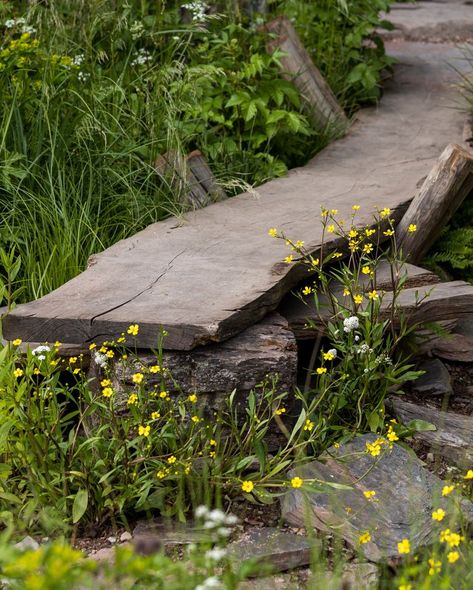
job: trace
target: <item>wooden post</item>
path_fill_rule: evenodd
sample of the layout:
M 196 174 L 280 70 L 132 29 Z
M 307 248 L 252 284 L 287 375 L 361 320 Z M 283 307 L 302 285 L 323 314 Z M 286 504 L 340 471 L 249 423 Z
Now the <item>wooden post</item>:
M 400 222 L 396 230 L 396 238 L 398 245 L 402 248 L 404 255 L 409 262 L 415 264 L 423 258 L 435 241 L 443 228 L 448 222 L 466 197 L 473 189 L 473 153 L 466 150 L 455 144 L 450 144 L 442 153 L 437 163 L 431 171 Z M 413 226 L 417 227 L 415 231 L 408 230 Z
M 155 163 L 156 172 L 178 193 L 186 209 L 199 209 L 211 203 L 226 198 L 225 192 L 219 187 L 211 170 L 201 152 L 196 150 L 184 157 L 175 150 L 171 150 L 158 158 Z
M 310 117 L 319 130 L 324 130 L 331 126 L 340 131 L 345 131 L 349 123 L 347 118 L 332 91 L 313 62 L 290 21 L 283 15 L 265 25 L 264 29 L 273 34 L 273 38 L 268 41 L 267 46 L 268 53 L 272 53 L 277 49 L 283 50 L 284 54 L 280 60 L 284 70 L 282 75 L 287 79 L 292 81 L 299 91 L 310 112 Z

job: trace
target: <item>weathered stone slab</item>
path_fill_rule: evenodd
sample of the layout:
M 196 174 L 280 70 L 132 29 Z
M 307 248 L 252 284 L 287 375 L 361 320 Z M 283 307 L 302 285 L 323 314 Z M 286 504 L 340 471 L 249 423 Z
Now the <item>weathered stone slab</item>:
M 276 575 L 242 581 L 238 586 L 238 590 L 303 590 L 306 588 L 306 584 L 298 581 L 294 575 L 290 574 L 278 574 Z
M 248 328 L 240 334 L 224 342 L 197 348 L 190 352 L 163 351 L 163 366 L 171 373 L 164 377 L 167 389 L 172 392 L 181 391 L 187 394 L 194 393 L 205 398 L 206 406 L 216 408 L 225 402 L 231 392 L 235 389 L 242 397 L 269 376 L 279 376 L 277 387 L 281 391 L 290 391 L 296 383 L 297 361 L 297 346 L 294 336 L 288 327 L 286 320 L 274 312 L 257 324 Z M 144 351 L 139 355 L 139 361 L 131 365 L 125 365 L 119 360 L 113 362 L 113 386 L 117 394 L 118 404 L 120 399 L 120 392 L 133 390 L 132 374 L 141 368 L 156 365 L 156 356 Z M 162 378 L 161 373 L 148 373 L 147 378 L 148 386 L 152 387 L 160 382 Z M 100 375 L 99 368 L 92 359 L 93 367 L 91 375 L 98 379 Z
M 243 532 L 236 541 L 232 542 L 227 548 L 229 557 L 236 562 L 243 562 L 251 560 L 255 560 L 263 565 L 270 566 L 273 571 L 285 571 L 310 564 L 311 552 L 313 545 L 303 536 L 269 527 L 254 527 Z
M 411 420 L 420 419 L 432 423 L 437 427 L 437 431 L 418 432 L 414 435 L 415 439 L 420 441 L 431 448 L 434 452 L 462 468 L 471 468 L 473 461 L 473 417 L 451 412 L 444 412 L 432 407 L 410 403 L 398 397 L 393 397 L 388 400 L 387 406 L 394 415 L 401 421 L 405 423 Z
M 316 255 L 320 250 L 322 229 L 318 222 L 321 205 L 337 208 L 341 217 L 350 217 L 353 203 L 363 204 L 357 223 L 366 226 L 375 207 L 390 207 L 398 218 L 416 192 L 418 181 L 427 175 L 447 143 L 462 141 L 464 114 L 453 107 L 459 92 L 453 87 L 459 76 L 451 66 L 467 68 L 460 50 L 450 46 L 395 43 L 387 49 L 399 61 L 395 78 L 387 84 L 381 104 L 362 111 L 347 136 L 329 146 L 303 168 L 293 170 L 284 178 L 274 180 L 258 188 L 258 198 L 248 192 L 188 214 L 185 220 L 170 219 L 154 224 L 131 238 L 122 241 L 95 257 L 95 264 L 61 288 L 39 300 L 16 308 L 4 321 L 5 338 L 19 337 L 26 341 L 86 342 L 100 338 L 111 339 L 135 322 L 142 326 L 136 342 L 139 348 L 155 346 L 158 327 L 162 326 L 170 333 L 165 345 L 169 349 L 187 350 L 200 345 L 229 338 L 260 319 L 277 306 L 281 299 L 308 272 L 297 265 L 281 263 L 288 251 L 283 241 L 269 239 L 268 227 L 278 227 L 293 238 L 305 241 L 306 249 Z
M 282 515 L 285 520 L 295 526 L 311 525 L 318 529 L 340 535 L 348 544 L 357 549 L 369 560 L 377 562 L 397 555 L 397 543 L 404 538 L 409 538 L 413 552 L 421 546 L 430 544 L 436 535 L 431 516 L 433 508 L 443 505 L 444 500 L 439 499 L 443 482 L 423 467 L 423 463 L 415 456 L 396 443 L 386 455 L 376 458 L 366 452 L 366 443 L 375 441 L 375 435 L 363 435 L 337 449 L 332 446 L 322 460 L 315 461 L 290 472 L 289 477 L 296 475 L 304 479 L 316 478 L 325 481 L 353 486 L 351 490 L 341 490 L 328 493 L 318 493 L 291 488 L 282 499 Z M 465 500 L 465 513 L 469 519 L 473 519 L 473 504 Z M 359 536 L 367 531 L 371 533 L 371 541 L 360 545 Z M 376 491 L 375 497 L 370 500 L 365 498 L 363 491 Z
M 430 359 L 422 362 L 416 367 L 416 370 L 425 371 L 425 374 L 421 376 L 413 382 L 411 388 L 413 392 L 424 396 L 433 395 L 437 396 L 450 395 L 453 393 L 451 378 L 447 368 L 439 359 Z

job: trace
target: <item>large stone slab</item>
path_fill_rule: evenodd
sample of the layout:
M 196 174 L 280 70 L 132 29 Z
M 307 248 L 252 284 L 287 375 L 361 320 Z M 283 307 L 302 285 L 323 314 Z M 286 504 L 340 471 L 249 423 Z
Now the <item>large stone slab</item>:
M 413 437 L 432 449 L 434 452 L 464 469 L 469 469 L 473 463 L 473 416 L 464 415 L 452 412 L 445 412 L 429 406 L 412 403 L 397 397 L 393 397 L 388 400 L 387 406 L 393 414 L 401 421 L 406 423 L 412 420 L 421 419 L 436 425 L 437 431 L 417 432 Z
M 298 526 L 313 526 L 317 529 L 339 535 L 371 561 L 377 562 L 397 555 L 397 543 L 405 538 L 409 538 L 413 552 L 420 546 L 431 544 L 437 534 L 431 515 L 433 509 L 445 505 L 445 499 L 440 499 L 443 482 L 424 467 L 422 461 L 397 444 L 381 458 L 372 456 L 366 452 L 366 443 L 375 441 L 375 435 L 363 435 L 338 448 L 331 447 L 323 460 L 315 461 L 290 472 L 289 477 L 296 475 L 306 480 L 314 478 L 334 483 L 350 485 L 352 489 L 321 493 L 292 489 L 282 498 L 282 516 L 288 523 Z M 465 513 L 471 522 L 473 516 L 473 503 L 465 501 Z M 371 541 L 361 545 L 358 538 L 366 531 L 371 533 Z M 363 491 L 376 491 L 375 497 L 369 500 L 364 496 Z
M 21 337 L 24 341 L 55 341 L 82 343 L 100 338 L 110 339 L 135 322 L 141 326 L 136 345 L 145 348 L 155 346 L 158 327 L 163 326 L 169 333 L 165 346 L 170 349 L 187 350 L 209 342 L 225 340 L 257 321 L 277 306 L 281 299 L 307 272 L 305 268 L 281 262 L 288 252 L 283 241 L 270 239 L 267 234 L 269 227 L 277 227 L 293 238 L 305 241 L 307 250 L 316 254 L 320 248 L 322 229 L 319 220 L 321 205 L 338 209 L 341 217 L 351 216 L 353 203 L 362 203 L 358 224 L 368 224 L 375 207 L 390 207 L 398 218 L 415 194 L 419 183 L 428 173 L 447 144 L 462 141 L 464 115 L 458 108 L 459 94 L 454 85 L 459 79 L 451 64 L 460 69 L 467 67 L 459 50 L 451 46 L 396 43 L 387 49 L 399 61 L 394 79 L 388 83 L 380 105 L 361 111 L 347 136 L 331 145 L 302 168 L 292 170 L 285 178 L 273 180 L 258 188 L 258 195 L 246 193 L 188 214 L 184 219 L 169 219 L 155 224 L 95 256 L 94 263 L 83 273 L 57 290 L 37 301 L 18 306 L 5 320 L 3 328 L 5 338 Z
M 435 395 L 436 396 L 451 395 L 453 391 L 450 374 L 446 366 L 438 359 L 427 359 L 418 364 L 415 370 L 424 371 L 426 372 L 413 382 L 411 387 L 412 391 L 423 396 Z

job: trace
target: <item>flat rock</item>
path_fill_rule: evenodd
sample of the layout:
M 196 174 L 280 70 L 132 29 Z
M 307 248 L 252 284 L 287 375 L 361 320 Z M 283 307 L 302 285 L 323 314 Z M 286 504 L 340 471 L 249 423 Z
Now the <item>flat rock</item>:
M 451 378 L 447 368 L 439 359 L 430 359 L 422 362 L 415 368 L 426 373 L 413 382 L 412 387 L 413 392 L 424 396 L 433 395 L 437 396 L 450 395 L 453 393 Z
M 238 590 L 302 590 L 306 588 L 305 583 L 300 582 L 293 574 L 279 574 L 243 581 L 238 584 Z
M 387 408 L 401 421 L 406 423 L 412 420 L 421 419 L 436 425 L 437 431 L 419 432 L 415 433 L 414 438 L 429 447 L 437 454 L 454 463 L 461 468 L 471 468 L 473 461 L 473 416 L 464 415 L 451 412 L 445 412 L 429 406 L 412 403 L 404 400 L 399 397 L 391 397 L 387 402 Z
M 156 545 L 163 548 L 175 545 L 187 545 L 197 543 L 208 542 L 210 533 L 202 528 L 198 528 L 192 525 L 192 523 L 184 524 L 175 523 L 171 524 L 160 520 L 145 520 L 137 523 L 133 532 L 133 536 L 135 543 L 139 543 L 142 539 L 150 540 L 155 539 Z
M 248 328 L 240 334 L 224 342 L 197 348 L 189 352 L 171 351 L 163 351 L 163 366 L 168 369 L 172 377 L 164 377 L 167 390 L 173 392 L 180 391 L 186 394 L 194 393 L 202 397 L 202 402 L 207 407 L 217 408 L 222 406 L 232 391 L 237 390 L 237 399 L 244 399 L 247 393 L 266 379 L 268 375 L 274 376 L 278 375 L 277 391 L 290 391 L 296 383 L 297 363 L 297 345 L 293 333 L 289 330 L 287 321 L 277 314 L 272 313 L 259 323 Z M 148 367 L 157 364 L 156 356 L 144 351 L 138 353 L 138 361 L 125 365 L 120 361 L 112 361 L 113 386 L 119 400 L 123 392 L 133 390 L 132 374 L 143 367 Z M 147 377 L 149 387 L 159 384 L 162 378 L 160 373 L 155 374 L 149 373 Z M 95 364 L 92 355 L 92 367 L 90 375 L 98 379 L 100 375 L 99 367 Z
M 366 452 L 366 443 L 375 441 L 375 436 L 370 434 L 358 437 L 337 449 L 330 448 L 322 461 L 315 461 L 290 472 L 289 477 L 297 475 L 306 480 L 314 478 L 324 481 L 352 486 L 352 490 L 334 490 L 327 493 L 320 493 L 290 489 L 282 498 L 282 515 L 287 522 L 295 526 L 313 526 L 319 530 L 341 535 L 348 544 L 358 550 L 370 561 L 378 562 L 398 555 L 396 544 L 404 538 L 409 538 L 414 552 L 420 546 L 431 544 L 436 535 L 431 516 L 432 509 L 444 503 L 439 499 L 443 482 L 424 467 L 422 461 L 399 445 L 394 444 L 392 449 L 380 458 L 375 458 Z M 473 517 L 473 504 L 465 500 L 465 512 L 470 521 Z M 368 543 L 360 545 L 359 536 L 367 531 L 371 532 L 371 539 Z M 368 490 L 377 492 L 375 498 L 368 501 L 362 493 Z
M 157 331 L 161 325 L 169 332 L 164 346 L 169 349 L 186 350 L 205 344 L 230 338 L 275 309 L 282 298 L 307 273 L 306 268 L 282 262 L 288 251 L 283 241 L 268 238 L 268 227 L 277 227 L 293 239 L 303 240 L 307 250 L 317 256 L 321 243 L 320 207 L 338 208 L 340 217 L 349 218 L 354 202 L 363 204 L 356 221 L 360 226 L 371 223 L 374 208 L 390 207 L 398 220 L 416 192 L 419 181 L 427 175 L 448 143 L 462 143 L 464 115 L 458 107 L 461 99 L 455 85 L 459 78 L 452 65 L 463 71 L 468 67 L 459 49 L 445 45 L 400 43 L 388 44 L 388 52 L 398 60 L 394 79 L 387 83 L 380 105 L 362 110 L 346 137 L 331 144 L 304 167 L 292 170 L 286 177 L 271 181 L 258 188 L 258 195 L 245 193 L 188 214 L 184 219 L 169 219 L 152 225 L 129 239 L 121 241 L 95 257 L 93 265 L 80 275 L 41 299 L 18 307 L 5 318 L 3 329 L 6 339 L 18 337 L 26 341 L 55 341 L 82 343 L 98 339 L 112 339 L 136 322 L 141 328 L 136 340 L 138 348 L 155 347 Z
M 250 560 L 256 560 L 259 564 L 271 566 L 272 571 L 284 571 L 310 564 L 312 544 L 303 536 L 281 530 L 276 528 L 264 527 L 259 528 L 254 527 L 241 534 L 238 539 L 228 545 L 228 554 L 231 559 L 237 562 L 244 562 Z
M 373 590 L 378 587 L 378 583 L 379 575 L 377 566 L 372 563 L 367 563 L 354 561 L 345 564 L 341 570 L 335 572 L 331 571 L 316 571 L 310 579 L 313 585 L 309 585 L 308 588 L 328 590 Z

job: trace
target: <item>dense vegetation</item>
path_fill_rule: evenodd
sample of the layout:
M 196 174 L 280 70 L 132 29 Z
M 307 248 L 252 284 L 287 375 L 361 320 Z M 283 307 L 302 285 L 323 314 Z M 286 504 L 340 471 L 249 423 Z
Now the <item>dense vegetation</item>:
M 308 49 L 345 107 L 351 112 L 361 103 L 379 97 L 381 73 L 389 63 L 374 29 L 380 24 L 377 11 L 388 8 L 389 0 L 321 1 L 278 0 L 269 3 L 270 11 L 265 17 L 236 9 L 234 0 L 215 3 L 190 2 L 183 17 L 179 2 L 169 1 L 60 0 L 0 2 L 0 95 L 0 209 L 2 217 L 0 244 L 8 253 L 13 247 L 22 260 L 18 278 L 24 287 L 20 300 L 34 299 L 58 287 L 83 269 L 89 256 L 168 214 L 179 212 L 183 187 L 170 186 L 157 175 L 154 164 L 158 156 L 175 149 L 184 154 L 197 147 L 204 153 L 217 177 L 229 194 L 285 173 L 287 168 L 302 164 L 330 140 L 330 130 L 322 134 L 312 128 L 295 87 L 281 77 L 277 54 L 267 55 L 264 36 L 256 27 L 283 11 L 293 19 Z

